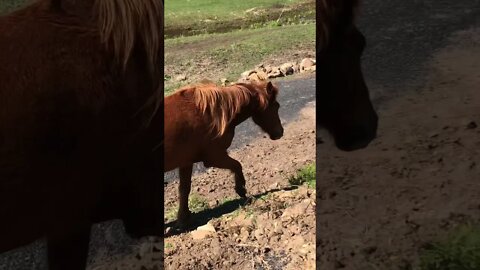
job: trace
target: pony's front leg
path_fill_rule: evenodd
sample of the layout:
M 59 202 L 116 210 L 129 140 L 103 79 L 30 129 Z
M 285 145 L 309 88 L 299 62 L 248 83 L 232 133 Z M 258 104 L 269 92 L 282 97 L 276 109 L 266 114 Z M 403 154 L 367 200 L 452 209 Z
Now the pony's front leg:
M 188 205 L 188 201 L 189 195 L 191 188 L 191 179 L 192 175 L 193 163 L 189 166 L 179 168 L 179 175 L 180 179 L 179 188 L 179 208 L 177 218 L 178 223 L 182 226 L 186 225 L 191 214 Z
M 238 195 L 243 198 L 246 198 L 246 189 L 245 187 L 246 183 L 240 162 L 232 158 L 225 152 L 224 153 L 216 155 L 211 156 L 205 164 L 210 167 L 214 167 L 231 170 L 235 175 L 235 190 Z
M 63 270 L 67 269 L 72 270 L 85 270 L 87 261 L 88 252 L 90 236 L 90 226 L 87 227 L 79 228 L 63 235 L 47 236 L 47 249 L 49 270 Z

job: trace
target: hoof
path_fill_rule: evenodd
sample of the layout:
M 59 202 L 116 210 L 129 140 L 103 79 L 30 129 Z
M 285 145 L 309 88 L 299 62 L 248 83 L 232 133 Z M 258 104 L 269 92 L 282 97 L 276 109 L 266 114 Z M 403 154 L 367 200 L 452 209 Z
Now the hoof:
M 186 213 L 181 215 L 180 214 L 177 218 L 176 227 L 182 230 L 187 229 L 190 224 L 191 213 L 189 212 Z
M 246 195 L 247 191 L 246 191 L 245 187 L 236 187 L 235 190 L 238 195 L 243 198 L 244 198 L 248 197 Z

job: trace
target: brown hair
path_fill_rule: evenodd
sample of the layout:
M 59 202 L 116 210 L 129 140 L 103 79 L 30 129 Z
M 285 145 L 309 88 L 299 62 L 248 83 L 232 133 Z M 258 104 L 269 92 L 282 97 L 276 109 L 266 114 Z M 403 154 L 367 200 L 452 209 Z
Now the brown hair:
M 161 56 L 159 55 L 163 29 L 163 5 L 162 1 L 156 0 L 96 0 L 95 4 L 100 27 L 100 32 L 103 42 L 107 44 L 114 51 L 116 58 L 124 67 L 129 59 L 136 42 L 140 42 L 144 47 L 148 61 L 149 68 L 153 74 L 157 73 L 160 68 L 158 64 L 158 60 Z
M 213 83 L 208 82 L 187 86 L 178 90 L 178 92 L 185 91 L 193 91 L 193 99 L 195 106 L 199 109 L 201 113 L 209 116 L 211 120 L 210 129 L 216 136 L 220 136 L 224 134 L 229 124 L 241 110 L 244 105 L 250 103 L 254 97 L 259 109 L 264 110 L 268 107 L 270 101 L 276 98 L 278 90 L 276 87 L 274 91 L 270 96 L 266 90 L 267 82 L 259 83 L 239 83 L 224 87 L 217 86 Z

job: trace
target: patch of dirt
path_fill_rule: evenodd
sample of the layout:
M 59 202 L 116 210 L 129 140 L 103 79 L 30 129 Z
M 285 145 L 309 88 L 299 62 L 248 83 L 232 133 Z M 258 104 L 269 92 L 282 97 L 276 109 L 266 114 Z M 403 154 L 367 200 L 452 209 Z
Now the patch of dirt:
M 303 186 L 291 191 L 288 177 L 295 174 L 297 170 L 315 161 L 315 109 L 313 105 L 303 110 L 299 119 L 286 126 L 284 137 L 278 141 L 272 141 L 265 137 L 257 139 L 245 147 L 231 153 L 232 157 L 240 161 L 247 181 L 247 193 L 253 197 L 251 202 L 246 202 L 238 198 L 234 190 L 234 177 L 228 170 L 210 169 L 205 173 L 193 177 L 192 192 L 208 201 L 210 208 L 194 215 L 192 219 L 196 224 L 194 230 L 178 234 L 174 231 L 169 231 L 165 240 L 165 269 L 300 269 L 315 269 L 314 253 L 315 203 L 316 191 Z M 178 183 L 176 181 L 165 186 L 165 206 L 166 212 L 175 207 L 178 201 L 177 193 Z M 206 225 L 195 230 L 196 226 Z
M 418 262 L 418 255 L 423 246 L 445 235 L 456 225 L 471 222 L 480 222 L 480 113 L 480 46 L 480 29 L 461 33 L 451 41 L 453 45 L 438 52 L 432 60 L 429 77 L 423 90 L 415 93 L 408 93 L 392 102 L 384 109 L 379 112 L 380 118 L 379 137 L 370 147 L 362 151 L 347 153 L 338 151 L 329 144 L 317 145 L 318 204 L 317 211 L 319 223 L 317 230 L 317 263 L 323 269 L 413 269 Z

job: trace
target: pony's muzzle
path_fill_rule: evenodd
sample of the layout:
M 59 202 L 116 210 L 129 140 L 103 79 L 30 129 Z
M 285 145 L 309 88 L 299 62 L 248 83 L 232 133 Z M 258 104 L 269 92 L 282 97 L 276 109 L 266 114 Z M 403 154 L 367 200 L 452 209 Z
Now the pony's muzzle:
M 345 151 L 353 151 L 365 148 L 370 144 L 370 142 L 376 138 L 377 122 L 376 120 L 373 124 L 366 127 L 364 126 L 357 126 L 350 129 L 345 135 L 335 138 L 336 144 L 339 149 Z
M 270 139 L 273 140 L 277 140 L 283 137 L 284 131 L 283 127 L 281 128 L 280 128 L 274 132 L 270 134 Z

